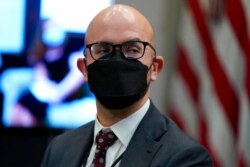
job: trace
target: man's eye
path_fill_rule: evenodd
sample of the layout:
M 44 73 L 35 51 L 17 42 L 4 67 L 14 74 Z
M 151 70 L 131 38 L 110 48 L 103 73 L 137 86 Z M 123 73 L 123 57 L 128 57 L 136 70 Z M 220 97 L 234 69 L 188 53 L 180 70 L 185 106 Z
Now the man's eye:
M 96 48 L 95 54 L 102 55 L 106 55 L 104 54 L 110 53 L 110 49 L 106 48 L 98 48 L 97 50 Z
M 100 48 L 99 53 L 109 53 L 109 49 L 101 49 Z
M 131 48 L 130 51 L 136 53 L 140 52 L 140 50 L 138 48 L 134 47 L 135 48 Z
M 132 54 L 136 53 L 140 53 L 140 49 L 136 47 L 129 47 L 127 48 L 126 49 L 126 53 L 131 53 Z

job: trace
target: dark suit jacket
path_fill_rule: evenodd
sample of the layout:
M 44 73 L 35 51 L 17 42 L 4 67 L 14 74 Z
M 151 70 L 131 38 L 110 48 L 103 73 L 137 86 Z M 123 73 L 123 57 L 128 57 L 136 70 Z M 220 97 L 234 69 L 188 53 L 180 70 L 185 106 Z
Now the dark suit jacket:
M 120 167 L 188 167 L 192 166 L 199 167 L 208 167 L 212 166 L 211 158 L 208 153 L 203 147 L 186 135 L 168 118 L 167 118 L 160 113 L 151 102 L 149 109 L 134 134 L 128 146 L 120 163 Z M 80 167 L 87 158 L 93 141 L 94 121 L 89 123 L 76 129 L 55 137 L 48 147 L 45 154 L 41 167 Z

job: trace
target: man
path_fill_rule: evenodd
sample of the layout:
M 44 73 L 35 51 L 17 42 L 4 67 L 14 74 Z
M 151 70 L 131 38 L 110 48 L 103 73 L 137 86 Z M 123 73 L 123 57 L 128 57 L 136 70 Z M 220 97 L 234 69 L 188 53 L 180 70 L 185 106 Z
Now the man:
M 97 115 L 96 120 L 76 129 L 63 134 L 55 138 L 51 143 L 47 150 L 42 163 L 43 167 L 65 166 L 69 167 L 86 166 L 104 166 L 108 167 L 113 166 L 127 167 L 162 166 L 181 167 L 194 166 L 213 166 L 210 157 L 204 148 L 180 131 L 170 119 L 165 117 L 160 113 L 149 99 L 150 90 L 149 86 L 151 82 L 156 80 L 158 75 L 163 67 L 163 57 L 157 56 L 154 47 L 154 33 L 152 27 L 146 18 L 135 9 L 129 6 L 117 4 L 105 9 L 98 14 L 92 21 L 88 27 L 85 39 L 86 47 L 84 54 L 86 58 L 77 60 L 77 66 L 88 82 L 91 90 L 96 96 Z M 104 143 L 104 138 L 96 138 L 101 133 L 107 132 L 113 133 L 106 138 L 117 138 L 108 146 L 102 150 L 100 143 Z M 101 149 L 103 155 L 98 155 Z

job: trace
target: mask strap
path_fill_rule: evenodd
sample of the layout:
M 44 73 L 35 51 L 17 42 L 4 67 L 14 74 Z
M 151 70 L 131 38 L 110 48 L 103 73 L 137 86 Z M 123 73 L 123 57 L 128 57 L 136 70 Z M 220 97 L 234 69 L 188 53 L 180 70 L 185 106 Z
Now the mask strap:
M 150 66 L 149 65 L 148 72 L 150 70 L 154 62 L 156 62 L 156 55 L 153 59 L 153 61 Z M 147 89 L 148 89 L 151 83 L 151 79 L 148 84 L 147 82 Z
M 153 61 L 150 66 L 149 65 L 148 72 L 150 70 L 154 62 L 156 62 L 156 55 L 153 59 Z M 146 91 L 148 89 L 151 83 L 151 79 L 148 84 L 147 82 L 147 88 Z
M 148 72 L 149 71 L 154 63 L 155 61 L 156 63 L 156 56 L 154 57 L 152 62 L 148 68 Z
M 87 63 L 86 58 L 84 58 L 82 59 L 86 67 L 87 67 Z

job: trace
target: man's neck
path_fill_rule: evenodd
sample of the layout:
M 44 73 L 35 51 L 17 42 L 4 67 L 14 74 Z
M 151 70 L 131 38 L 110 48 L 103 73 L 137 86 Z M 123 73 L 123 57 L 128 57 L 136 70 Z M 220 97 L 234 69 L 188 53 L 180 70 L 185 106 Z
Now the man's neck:
M 104 126 L 110 126 L 129 116 L 139 110 L 146 102 L 149 97 L 148 95 L 149 93 L 147 92 L 145 96 L 132 105 L 126 108 L 118 110 L 114 110 L 108 109 L 106 108 L 97 101 L 97 117 L 100 123 Z

